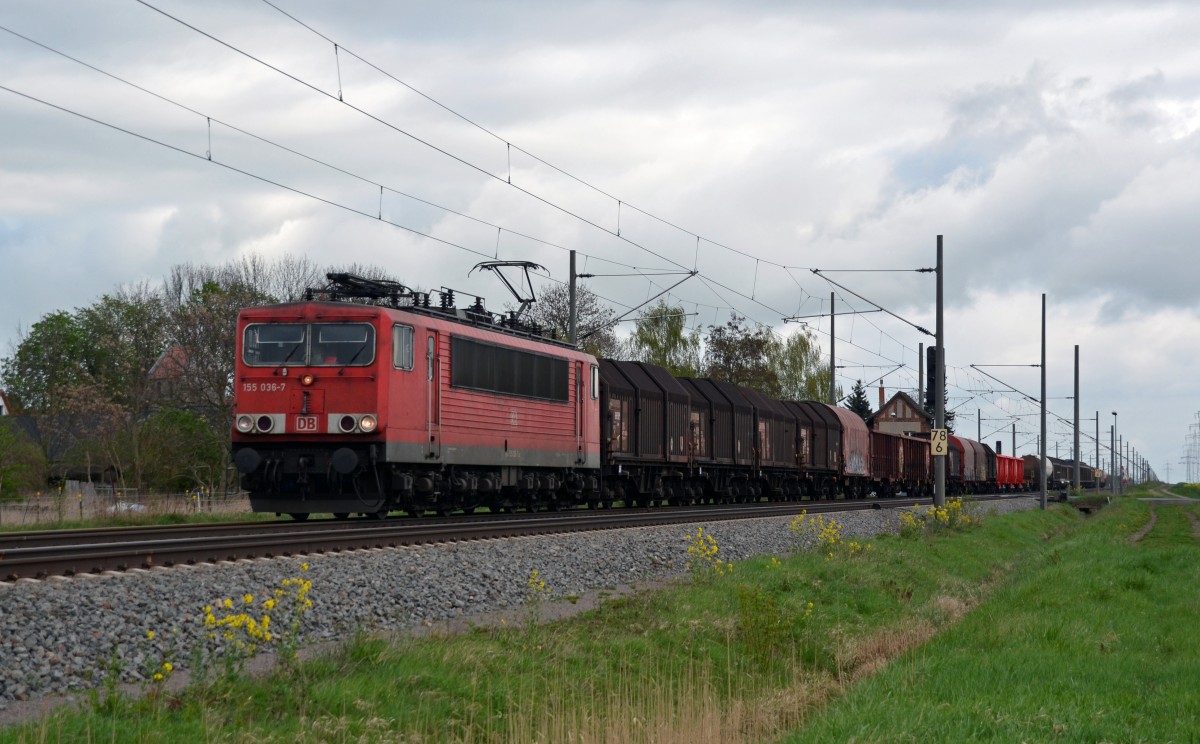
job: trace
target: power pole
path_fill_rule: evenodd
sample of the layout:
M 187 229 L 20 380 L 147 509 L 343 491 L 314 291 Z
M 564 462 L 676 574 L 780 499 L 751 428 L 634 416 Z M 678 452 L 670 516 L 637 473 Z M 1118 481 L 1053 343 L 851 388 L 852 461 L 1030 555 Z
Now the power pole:
M 1047 458 L 1046 451 L 1047 447 L 1046 388 L 1046 294 L 1042 293 L 1041 339 L 1041 403 L 1040 420 L 1041 430 L 1040 481 L 1041 493 L 1040 506 L 1044 511 L 1047 507 Z
M 930 393 L 935 399 L 935 429 L 945 429 L 945 371 L 943 300 L 943 236 L 938 234 L 936 257 L 936 334 L 936 368 L 934 372 L 934 389 Z M 934 457 L 935 489 L 934 504 L 939 507 L 945 506 L 946 468 L 946 456 Z
M 1118 416 L 1116 411 L 1113 411 L 1114 421 L 1110 431 L 1110 468 L 1111 490 L 1113 495 L 1117 495 L 1118 491 L 1118 483 L 1116 447 L 1117 439 L 1117 426 Z
M 1081 471 L 1080 460 L 1080 396 L 1079 373 L 1079 345 L 1074 345 L 1074 453 L 1073 478 L 1072 485 L 1077 490 L 1080 486 L 1080 475 Z
M 830 294 L 830 370 L 829 401 L 830 405 L 837 405 L 836 391 L 835 362 L 835 345 L 836 341 L 835 332 L 835 295 L 832 291 Z
M 577 345 L 577 310 L 576 287 L 577 276 L 576 275 L 576 250 L 571 250 L 569 256 L 570 269 L 569 292 L 569 340 L 572 346 Z
M 1118 489 L 1118 493 L 1124 493 L 1125 488 L 1124 483 L 1124 459 L 1123 454 L 1124 444 L 1123 435 L 1118 434 L 1117 445 L 1117 450 L 1115 454 L 1117 463 L 1118 479 L 1119 484 Z

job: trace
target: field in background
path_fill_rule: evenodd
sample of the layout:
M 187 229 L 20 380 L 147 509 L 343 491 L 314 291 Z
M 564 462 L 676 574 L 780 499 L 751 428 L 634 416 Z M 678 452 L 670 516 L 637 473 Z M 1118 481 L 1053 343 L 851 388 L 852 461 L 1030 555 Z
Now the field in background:
M 192 518 L 231 518 L 239 520 L 253 518 L 246 493 L 217 494 L 202 490 L 182 493 L 141 493 L 132 489 L 117 489 L 69 480 L 63 488 L 28 494 L 20 500 L 0 501 L 0 530 L 21 528 L 48 529 L 111 525 L 185 521 Z

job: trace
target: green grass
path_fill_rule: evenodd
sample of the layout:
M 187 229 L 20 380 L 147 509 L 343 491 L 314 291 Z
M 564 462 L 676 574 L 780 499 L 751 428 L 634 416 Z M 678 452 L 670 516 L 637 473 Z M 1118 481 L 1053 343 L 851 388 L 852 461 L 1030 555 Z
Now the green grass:
M 1189 498 L 1200 499 L 1200 484 L 1187 484 L 1181 483 L 1169 487 L 1167 490 L 1175 495 Z
M 901 657 L 884 672 L 859 685 L 785 741 L 927 742 L 932 741 L 1194 741 L 1200 729 L 1200 696 L 1195 668 L 1200 656 L 1200 546 L 1183 511 L 1197 506 L 1157 506 L 1157 524 L 1141 543 L 1130 545 L 1127 539 L 1149 520 L 1149 506 L 1128 497 L 1109 507 L 1064 538 L 1048 542 L 1014 582 L 1004 586 L 960 623 L 927 645 Z
M 0 741 L 599 741 L 1187 741 L 1200 727 L 1194 668 L 1200 649 L 1199 549 L 1185 512 L 1200 506 L 1156 506 L 1157 526 L 1136 546 L 1127 540 L 1150 519 L 1147 505 L 1126 497 L 1086 521 L 1066 507 L 987 518 L 981 527 L 914 540 L 884 537 L 864 556 L 851 559 L 843 546 L 832 561 L 817 553 L 739 563 L 731 576 L 711 576 L 673 589 L 605 602 L 598 611 L 556 623 L 523 622 L 446 637 L 385 639 L 359 636 L 335 653 L 285 672 L 250 680 L 234 679 L 132 702 L 62 713 L 35 725 L 0 733 Z

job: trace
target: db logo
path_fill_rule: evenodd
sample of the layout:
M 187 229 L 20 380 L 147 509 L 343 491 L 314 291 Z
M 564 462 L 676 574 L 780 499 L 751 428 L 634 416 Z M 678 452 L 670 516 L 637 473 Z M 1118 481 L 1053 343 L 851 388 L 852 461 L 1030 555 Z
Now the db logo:
M 316 416 L 297 416 L 295 420 L 295 431 L 300 432 L 315 433 L 318 429 L 318 421 Z

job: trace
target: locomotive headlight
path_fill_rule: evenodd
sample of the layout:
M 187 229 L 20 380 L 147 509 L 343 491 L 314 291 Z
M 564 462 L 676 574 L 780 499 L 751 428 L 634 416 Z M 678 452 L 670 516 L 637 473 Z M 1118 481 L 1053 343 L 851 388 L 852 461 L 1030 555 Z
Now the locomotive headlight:
M 244 434 L 252 432 L 254 425 L 253 420 L 250 416 L 242 415 L 237 418 L 236 426 L 239 432 Z
M 310 386 L 315 382 L 315 375 L 308 373 L 303 375 L 300 379 L 300 384 L 305 387 Z
M 273 429 L 274 422 L 271 416 L 265 415 L 260 415 L 257 420 L 257 427 L 260 432 L 269 432 Z
M 378 423 L 376 417 L 370 414 L 366 414 L 359 420 L 359 426 L 362 432 L 367 433 L 373 432 L 377 427 Z
M 350 433 L 354 431 L 357 425 L 357 423 L 354 417 L 350 415 L 343 415 L 339 420 L 338 425 L 340 430 L 345 433 Z

